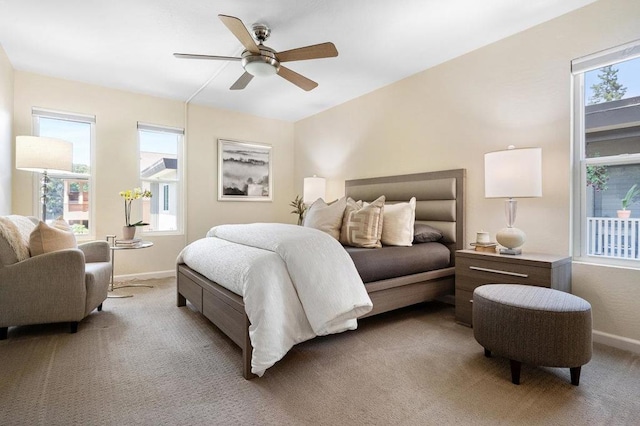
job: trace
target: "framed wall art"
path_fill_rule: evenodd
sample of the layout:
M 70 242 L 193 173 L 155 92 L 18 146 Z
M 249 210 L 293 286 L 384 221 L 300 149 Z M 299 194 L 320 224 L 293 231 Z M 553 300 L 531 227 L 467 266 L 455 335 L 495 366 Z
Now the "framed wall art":
M 272 165 L 272 146 L 265 144 L 218 139 L 218 201 L 272 201 L 273 190 Z

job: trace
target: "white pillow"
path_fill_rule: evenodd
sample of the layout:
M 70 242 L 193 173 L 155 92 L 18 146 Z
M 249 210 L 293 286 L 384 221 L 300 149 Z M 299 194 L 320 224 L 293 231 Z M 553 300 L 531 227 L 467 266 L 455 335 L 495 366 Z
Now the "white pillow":
M 410 201 L 401 203 L 391 204 L 385 204 L 384 211 L 384 215 L 381 241 L 384 245 L 401 246 L 412 246 L 414 235 L 414 226 L 415 218 L 416 198 L 412 197 Z
M 36 256 L 64 249 L 77 248 L 77 244 L 75 236 L 70 226 L 62 219 L 57 219 L 50 226 L 41 221 L 39 223 L 31 233 L 29 244 L 31 256 Z
M 346 206 L 346 199 L 344 197 L 328 205 L 322 198 L 315 201 L 309 208 L 305 214 L 304 219 L 303 226 L 318 229 L 330 235 L 337 240 L 339 239 L 343 216 Z

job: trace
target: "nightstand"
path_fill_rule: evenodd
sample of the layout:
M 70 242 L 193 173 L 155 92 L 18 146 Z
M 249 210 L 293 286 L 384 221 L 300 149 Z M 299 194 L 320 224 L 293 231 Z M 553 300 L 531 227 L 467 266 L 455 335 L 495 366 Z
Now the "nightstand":
M 525 253 L 515 256 L 481 252 L 473 250 L 458 250 L 456 254 L 455 279 L 455 314 L 457 323 L 472 326 L 472 299 L 474 288 L 486 284 L 515 284 L 532 285 L 550 288 L 567 292 L 571 291 L 571 257 L 536 253 Z

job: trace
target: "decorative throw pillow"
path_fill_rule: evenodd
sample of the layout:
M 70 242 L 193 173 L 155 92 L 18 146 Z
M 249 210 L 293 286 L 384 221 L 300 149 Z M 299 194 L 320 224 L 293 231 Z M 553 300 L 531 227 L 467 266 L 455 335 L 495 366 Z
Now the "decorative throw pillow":
M 425 224 L 416 223 L 414 226 L 414 236 L 413 243 L 415 244 L 419 243 L 434 242 L 439 241 L 443 236 L 441 232 L 435 228 Z
M 363 206 L 361 202 L 357 202 L 350 198 L 347 199 L 340 237 L 340 242 L 344 245 L 368 248 L 377 248 L 381 247 L 381 237 L 383 229 L 383 217 L 385 196 L 381 196 L 370 204 Z
M 0 248 L 0 260 L 3 265 L 9 265 L 29 258 L 29 238 L 31 231 L 35 228 L 35 223 L 28 217 L 17 215 L 8 215 L 10 216 L 0 217 L 0 237 L 3 241 L 2 248 Z
M 409 202 L 405 202 L 393 204 L 385 204 L 384 211 L 384 223 L 381 240 L 382 244 L 394 246 L 411 246 L 414 238 L 414 226 L 415 218 L 416 198 L 413 196 Z
M 342 224 L 342 220 L 346 205 L 346 200 L 344 196 L 342 198 L 332 203 L 328 204 L 321 198 L 317 200 L 310 206 L 305 215 L 304 219 L 303 226 L 310 227 L 323 231 L 338 240 L 340 236 L 340 231 Z
M 75 236 L 72 231 L 71 227 L 63 220 L 57 219 L 50 226 L 41 221 L 32 232 L 30 236 L 29 244 L 31 256 L 35 256 L 64 249 L 76 248 L 77 244 Z

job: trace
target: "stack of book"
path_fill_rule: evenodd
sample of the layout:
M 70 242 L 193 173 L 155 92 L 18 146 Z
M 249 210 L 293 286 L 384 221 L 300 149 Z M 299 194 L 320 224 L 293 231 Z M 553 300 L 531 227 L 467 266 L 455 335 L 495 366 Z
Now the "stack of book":
M 476 251 L 483 252 L 495 253 L 497 248 L 497 243 L 493 242 L 488 242 L 490 243 L 471 243 L 471 247 L 472 245 Z
M 116 246 L 125 247 L 130 247 L 138 245 L 141 241 L 141 239 L 139 238 L 133 238 L 135 239 L 119 240 L 115 239 L 115 244 Z

